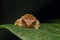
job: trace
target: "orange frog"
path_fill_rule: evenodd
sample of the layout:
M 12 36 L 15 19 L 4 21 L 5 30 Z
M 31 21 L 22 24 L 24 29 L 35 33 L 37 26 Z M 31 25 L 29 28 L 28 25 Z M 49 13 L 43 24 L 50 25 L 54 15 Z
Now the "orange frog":
M 32 14 L 26 13 L 28 14 L 23 15 L 21 18 L 17 19 L 15 23 L 13 24 L 18 26 L 20 26 L 18 27 L 24 26 L 28 28 L 33 28 L 38 29 L 40 27 L 40 23 Z

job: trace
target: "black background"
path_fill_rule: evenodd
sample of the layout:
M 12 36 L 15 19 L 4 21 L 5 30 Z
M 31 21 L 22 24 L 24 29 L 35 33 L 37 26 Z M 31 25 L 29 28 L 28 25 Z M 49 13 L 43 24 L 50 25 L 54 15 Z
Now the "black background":
M 0 24 L 11 23 L 12 23 L 19 17 L 25 13 L 30 12 L 28 13 L 32 13 L 35 17 L 36 16 L 39 21 L 43 22 L 47 22 L 47 20 L 54 19 L 58 18 L 56 19 L 60 18 L 60 3 L 59 5 L 60 2 L 57 0 L 2 0 L 2 1 L 1 5 L 2 3 L 1 7 L 1 11 L 0 16 L 1 16 L 0 20 Z

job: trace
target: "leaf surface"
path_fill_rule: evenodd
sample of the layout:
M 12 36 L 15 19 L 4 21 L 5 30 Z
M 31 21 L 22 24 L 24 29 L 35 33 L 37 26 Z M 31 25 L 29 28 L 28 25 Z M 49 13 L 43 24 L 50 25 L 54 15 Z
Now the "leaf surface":
M 60 40 L 60 24 L 58 23 L 42 23 L 40 28 L 37 30 L 33 28 L 29 28 L 14 26 L 16 25 L 10 24 L 0 25 L 0 27 L 6 28 L 6 29 L 10 31 L 18 37 L 22 39 L 23 40 Z

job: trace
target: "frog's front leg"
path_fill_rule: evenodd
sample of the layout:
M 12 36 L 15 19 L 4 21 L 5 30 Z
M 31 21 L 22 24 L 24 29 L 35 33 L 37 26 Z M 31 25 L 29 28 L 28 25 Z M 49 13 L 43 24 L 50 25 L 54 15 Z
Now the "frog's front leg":
M 34 28 L 37 29 L 40 27 L 40 23 L 37 19 L 36 22 L 34 24 Z
M 20 26 L 18 27 L 24 26 L 22 20 L 23 19 L 17 19 L 15 23 L 13 24 L 18 26 Z

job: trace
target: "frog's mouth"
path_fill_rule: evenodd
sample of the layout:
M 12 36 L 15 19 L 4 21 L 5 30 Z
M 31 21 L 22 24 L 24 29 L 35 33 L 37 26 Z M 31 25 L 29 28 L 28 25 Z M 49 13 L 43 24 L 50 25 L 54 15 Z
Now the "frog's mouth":
M 23 23 L 25 27 L 29 28 L 33 28 L 33 26 L 36 22 L 36 20 L 33 22 L 30 21 L 26 22 L 23 20 Z

